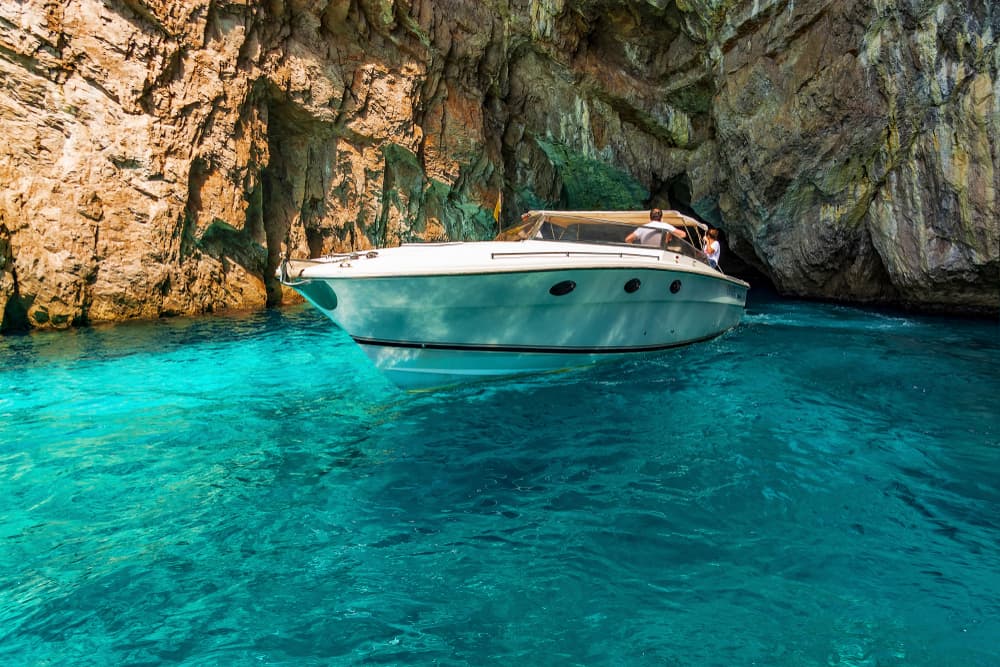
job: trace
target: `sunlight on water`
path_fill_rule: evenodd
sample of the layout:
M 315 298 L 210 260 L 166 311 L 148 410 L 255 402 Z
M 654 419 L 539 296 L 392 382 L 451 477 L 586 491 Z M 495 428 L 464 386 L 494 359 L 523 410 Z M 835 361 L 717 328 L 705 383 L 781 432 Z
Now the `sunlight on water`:
M 399 393 L 376 372 L 348 337 L 307 308 L 239 317 L 171 321 L 0 338 L 0 471 L 6 484 L 0 505 L 0 653 L 3 664 L 385 664 L 978 665 L 1000 665 L 1000 342 L 996 323 L 912 317 L 800 302 L 752 302 L 739 329 L 708 343 L 618 363 L 418 394 Z

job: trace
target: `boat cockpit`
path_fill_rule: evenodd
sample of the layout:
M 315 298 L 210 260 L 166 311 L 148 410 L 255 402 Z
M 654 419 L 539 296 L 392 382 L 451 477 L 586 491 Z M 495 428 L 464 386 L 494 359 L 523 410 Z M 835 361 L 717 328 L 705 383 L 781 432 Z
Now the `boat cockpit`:
M 678 253 L 707 264 L 706 256 L 702 249 L 705 245 L 705 236 L 708 226 L 676 211 L 664 210 L 662 221 L 686 233 L 685 240 L 666 233 L 655 234 L 655 229 L 664 230 L 663 226 L 649 219 L 649 211 L 578 211 L 571 212 L 539 210 L 532 210 L 522 216 L 522 222 L 501 232 L 495 240 L 500 241 L 537 240 L 634 247 L 639 246 L 650 247 Z M 642 244 L 629 243 L 626 239 L 639 228 L 654 230 Z

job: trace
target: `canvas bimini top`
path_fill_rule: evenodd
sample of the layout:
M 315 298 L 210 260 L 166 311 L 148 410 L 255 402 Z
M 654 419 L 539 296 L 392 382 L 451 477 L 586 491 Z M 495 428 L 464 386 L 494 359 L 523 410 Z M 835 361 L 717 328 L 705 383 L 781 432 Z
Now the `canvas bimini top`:
M 605 245 L 626 245 L 625 238 L 638 227 L 664 228 L 663 222 L 685 232 L 687 239 L 683 240 L 664 234 L 660 240 L 660 249 L 670 250 L 706 262 L 705 255 L 701 250 L 704 246 L 704 232 L 708 229 L 707 225 L 677 211 L 663 210 L 662 221 L 650 221 L 648 210 L 636 211 L 568 211 L 532 210 L 522 216 L 522 222 L 499 233 L 495 241 L 546 240 L 565 242 L 593 243 Z
M 540 216 L 554 224 L 566 224 L 590 221 L 595 223 L 604 222 L 617 222 L 636 227 L 650 224 L 649 210 L 633 211 L 571 211 L 531 210 L 523 217 L 527 219 Z M 678 228 L 693 227 L 706 231 L 709 226 L 675 210 L 662 210 L 662 221 Z

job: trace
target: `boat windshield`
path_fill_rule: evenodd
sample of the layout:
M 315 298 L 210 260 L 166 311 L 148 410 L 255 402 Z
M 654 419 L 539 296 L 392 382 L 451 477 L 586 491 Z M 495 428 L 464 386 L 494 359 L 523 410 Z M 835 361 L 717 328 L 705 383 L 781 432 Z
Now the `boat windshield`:
M 704 253 L 699 249 L 703 244 L 703 232 L 706 226 L 688 217 L 673 211 L 664 211 L 664 221 L 685 232 L 688 238 L 684 239 L 658 232 L 655 226 L 649 227 L 648 212 L 581 212 L 531 211 L 523 217 L 523 223 L 502 231 L 495 239 L 499 241 L 538 240 L 635 247 L 634 243 L 627 243 L 626 238 L 639 228 L 647 230 L 646 239 L 639 247 L 653 247 L 678 253 L 707 263 Z

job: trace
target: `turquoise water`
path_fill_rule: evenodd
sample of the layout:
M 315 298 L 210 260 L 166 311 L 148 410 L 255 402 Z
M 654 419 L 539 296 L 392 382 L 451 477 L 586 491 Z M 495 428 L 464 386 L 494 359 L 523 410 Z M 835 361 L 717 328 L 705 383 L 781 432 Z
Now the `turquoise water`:
M 328 665 L 351 664 L 532 665 L 1000 665 L 1000 330 L 995 322 L 923 318 L 796 302 L 757 300 L 738 329 L 707 344 L 582 370 L 423 394 L 402 394 L 386 383 L 345 336 L 308 308 L 230 318 L 185 320 L 0 338 L 0 665 Z

